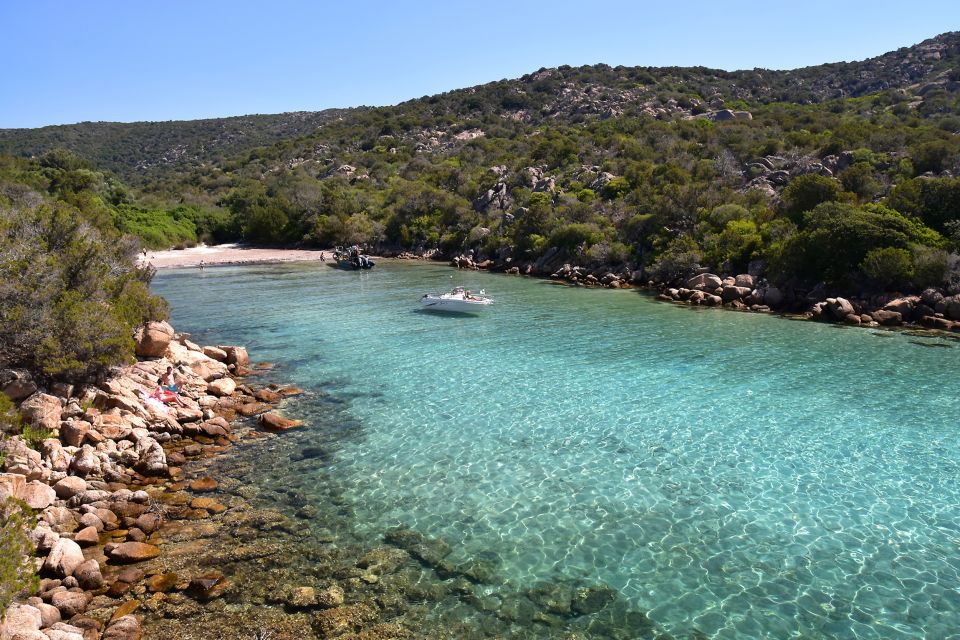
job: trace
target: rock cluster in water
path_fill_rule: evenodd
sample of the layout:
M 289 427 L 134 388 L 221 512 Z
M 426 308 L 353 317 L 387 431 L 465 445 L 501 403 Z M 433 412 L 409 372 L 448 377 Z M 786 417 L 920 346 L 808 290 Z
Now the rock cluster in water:
M 814 319 L 860 326 L 898 326 L 911 323 L 938 330 L 960 332 L 960 295 L 948 296 L 935 289 L 927 289 L 920 295 L 883 294 L 866 299 L 849 299 L 841 297 L 828 297 L 823 289 L 814 289 L 799 299 L 796 292 L 787 292 L 747 274 L 723 278 L 707 272 L 690 278 L 684 287 L 667 287 L 659 294 L 658 299 L 695 305 L 718 306 L 757 311 L 784 310 L 806 310 L 806 314 Z
M 39 518 L 29 537 L 37 552 L 36 564 L 42 578 L 38 592 L 19 599 L 7 610 L 0 637 L 18 640 L 122 640 L 141 637 L 140 621 L 132 613 L 140 602 L 126 598 L 131 589 L 168 590 L 180 579 L 153 575 L 143 586 L 144 572 L 134 567 L 161 555 L 164 541 L 158 531 L 173 512 L 199 520 L 227 510 L 213 498 L 197 498 L 187 505 L 165 505 L 162 493 L 181 478 L 186 460 L 203 455 L 205 448 L 223 448 L 236 440 L 230 422 L 238 415 L 270 415 L 271 404 L 292 391 L 264 389 L 257 393 L 236 379 L 251 373 L 247 351 L 239 346 L 201 347 L 163 323 L 149 323 L 138 332 L 136 350 L 141 359 L 95 387 L 54 384 L 41 390 L 26 371 L 0 370 L 0 390 L 14 400 L 26 425 L 47 435 L 35 450 L 22 435 L 4 434 L 1 440 L 0 499 L 20 498 Z M 175 367 L 183 406 L 163 403 L 150 397 L 167 367 Z M 201 596 L 217 589 L 202 576 L 185 577 Z M 276 422 L 286 429 L 298 423 L 277 417 Z M 207 486 L 198 480 L 197 492 Z

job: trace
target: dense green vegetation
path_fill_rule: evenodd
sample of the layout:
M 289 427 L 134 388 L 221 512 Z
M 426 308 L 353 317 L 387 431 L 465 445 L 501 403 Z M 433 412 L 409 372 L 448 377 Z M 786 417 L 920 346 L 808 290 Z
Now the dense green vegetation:
M 34 562 L 34 548 L 28 536 L 35 523 L 33 512 L 25 502 L 9 496 L 0 498 L 0 549 L 5 550 L 0 556 L 0 623 L 5 615 L 8 607 L 16 595 L 23 590 L 35 590 L 39 583 Z M 4 394 L 0 392 L 0 446 L 9 432 L 18 433 L 22 428 L 22 420 L 13 402 Z M 0 468 L 3 463 L 3 453 L 0 449 Z
M 238 240 L 279 245 L 367 244 L 379 251 L 439 249 L 447 257 L 464 251 L 505 264 L 566 261 L 594 268 L 641 270 L 662 282 L 682 278 L 700 265 L 725 274 L 751 270 L 800 289 L 821 283 L 853 294 L 894 287 L 957 286 L 954 254 L 960 240 L 960 99 L 960 35 L 949 34 L 872 60 L 781 72 L 762 70 L 728 72 L 699 68 L 562 67 L 388 107 L 293 115 L 218 121 L 124 125 L 88 124 L 26 132 L 0 132 L 0 149 L 25 154 L 46 152 L 30 164 L 30 172 L 60 171 L 40 187 L 72 206 L 100 212 L 105 226 L 137 235 L 149 247 L 184 246 L 200 241 Z M 96 164 L 58 166 L 77 159 L 49 149 L 66 145 Z M 128 188 L 96 168 L 110 168 L 136 187 Z
M 167 311 L 165 302 L 149 293 L 150 270 L 136 267 L 135 258 L 141 247 L 134 236 L 121 234 L 123 188 L 114 180 L 85 166 L 81 160 L 64 153 L 53 153 L 35 161 L 0 159 L 0 363 L 6 367 L 25 367 L 41 377 L 80 380 L 97 378 L 111 366 L 133 359 L 133 328 L 148 320 L 165 318 Z

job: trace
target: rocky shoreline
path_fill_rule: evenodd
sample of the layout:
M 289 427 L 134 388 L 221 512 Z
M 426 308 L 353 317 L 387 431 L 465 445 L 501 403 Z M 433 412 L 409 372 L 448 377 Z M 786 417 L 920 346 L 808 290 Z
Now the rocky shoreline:
M 186 638 L 327 638 L 378 640 L 409 638 L 652 638 L 656 629 L 643 612 L 631 609 L 609 585 L 563 578 L 531 585 L 512 585 L 498 576 L 499 559 L 495 549 L 455 562 L 452 546 L 400 525 L 374 535 L 360 533 L 338 477 L 318 474 L 350 429 L 331 398 L 328 417 L 314 416 L 304 428 L 274 411 L 279 402 L 296 403 L 311 393 L 272 384 L 254 388 L 246 378 L 266 374 L 270 365 L 251 366 L 245 349 L 237 346 L 200 346 L 165 323 L 149 323 L 137 336 L 138 361 L 97 386 L 52 385 L 42 391 L 23 371 L 0 371 L 0 390 L 15 399 L 27 424 L 50 432 L 35 451 L 20 434 L 4 437 L 0 495 L 23 499 L 39 518 L 29 534 L 41 580 L 34 593 L 22 593 L 8 609 L 0 635 L 3 640 L 124 640 Z M 168 365 L 177 368 L 186 407 L 163 406 L 147 398 Z
M 951 295 L 938 289 L 928 288 L 919 295 L 904 295 L 898 292 L 883 293 L 866 298 L 848 298 L 832 295 L 822 286 L 807 290 L 783 289 L 750 274 L 739 274 L 722 277 L 703 269 L 679 286 L 650 280 L 642 271 L 617 270 L 609 267 L 586 269 L 566 263 L 558 265 L 550 262 L 547 255 L 536 263 L 519 266 L 489 260 L 475 261 L 469 256 L 456 256 L 448 264 L 459 269 L 499 271 L 507 274 L 540 276 L 575 286 L 614 288 L 636 288 L 653 292 L 658 300 L 694 306 L 721 307 L 741 311 L 791 313 L 820 321 L 841 323 L 849 326 L 918 328 L 960 334 L 960 295 Z M 414 258 L 413 254 L 401 254 L 405 258 Z
M 146 603 L 135 596 L 165 591 L 181 581 L 146 574 L 141 565 L 164 555 L 169 529 L 178 519 L 205 519 L 228 511 L 228 506 L 200 494 L 217 486 L 210 477 L 185 484 L 184 469 L 194 461 L 219 453 L 241 439 L 230 424 L 239 415 L 256 416 L 265 430 L 283 430 L 300 424 L 270 411 L 283 397 L 299 393 L 297 389 L 266 388 L 255 391 L 240 380 L 253 372 L 243 346 L 202 347 L 191 342 L 188 334 L 176 334 L 167 323 L 148 323 L 137 335 L 138 363 L 121 369 L 99 386 L 52 385 L 44 391 L 24 371 L 0 371 L 0 389 L 15 402 L 27 426 L 46 436 L 35 450 L 22 435 L 7 435 L 0 443 L 3 456 L 0 477 L 0 498 L 12 497 L 21 500 L 39 516 L 28 537 L 37 551 L 36 565 L 41 578 L 38 591 L 12 604 L 6 613 L 0 637 L 13 640 L 80 640 L 141 638 L 140 619 L 132 613 Z M 184 407 L 165 405 L 148 397 L 168 366 L 176 367 Z M 202 596 L 218 589 L 222 577 L 208 572 L 182 578 L 182 587 Z M 187 487 L 198 496 L 186 500 L 181 491 Z

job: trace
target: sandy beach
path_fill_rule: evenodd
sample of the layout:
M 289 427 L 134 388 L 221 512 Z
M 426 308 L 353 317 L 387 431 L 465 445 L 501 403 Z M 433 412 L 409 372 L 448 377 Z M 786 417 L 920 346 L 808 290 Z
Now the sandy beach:
M 139 257 L 140 264 L 149 264 L 157 269 L 198 266 L 211 266 L 229 264 L 243 264 L 306 261 L 321 261 L 321 257 L 331 261 L 333 249 L 278 249 L 249 247 L 237 244 L 225 244 L 210 246 L 203 245 L 180 250 L 148 251 Z

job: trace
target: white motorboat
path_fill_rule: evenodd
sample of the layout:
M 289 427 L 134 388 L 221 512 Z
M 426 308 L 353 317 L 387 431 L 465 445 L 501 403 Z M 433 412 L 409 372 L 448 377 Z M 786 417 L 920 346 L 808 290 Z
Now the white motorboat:
M 440 294 L 425 294 L 421 299 L 421 305 L 426 309 L 438 311 L 465 312 L 475 312 L 484 310 L 494 303 L 493 299 L 486 296 L 483 289 L 478 293 L 473 293 L 461 287 L 457 287 L 449 292 Z

